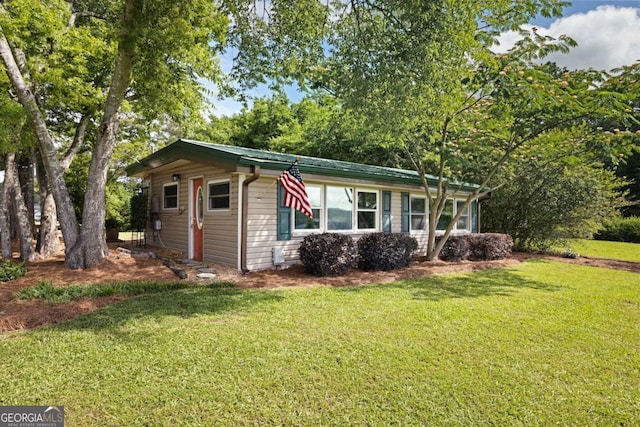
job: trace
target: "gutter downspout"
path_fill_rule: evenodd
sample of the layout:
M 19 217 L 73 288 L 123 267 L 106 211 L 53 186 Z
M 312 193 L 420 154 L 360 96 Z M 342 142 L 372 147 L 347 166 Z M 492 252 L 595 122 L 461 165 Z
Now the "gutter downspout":
M 247 179 L 243 181 L 242 188 L 242 196 L 241 241 L 241 270 L 244 275 L 250 271 L 247 267 L 248 224 L 248 210 L 249 194 L 248 189 L 249 185 L 260 177 L 260 165 L 255 165 L 252 167 L 253 171 L 253 175 Z

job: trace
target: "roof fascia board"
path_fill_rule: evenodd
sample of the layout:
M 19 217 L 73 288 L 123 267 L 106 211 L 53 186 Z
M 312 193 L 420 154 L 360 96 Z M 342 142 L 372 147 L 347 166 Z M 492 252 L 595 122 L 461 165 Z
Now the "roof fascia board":
M 143 159 L 144 163 L 138 162 L 124 169 L 129 176 L 135 176 L 147 171 L 170 163 L 180 159 L 188 160 L 193 162 L 214 165 L 229 170 L 235 170 L 235 168 L 229 168 L 230 164 L 234 166 L 238 164 L 239 156 L 224 152 L 218 150 L 214 159 L 211 158 L 211 148 L 206 147 L 178 140 Z
M 281 160 L 256 158 L 250 155 L 236 154 L 203 142 L 179 139 L 179 140 L 167 146 L 145 158 L 143 163 L 137 163 L 126 168 L 128 176 L 139 176 L 144 172 L 179 159 L 183 159 L 202 164 L 210 164 L 224 169 L 231 172 L 238 171 L 244 171 L 247 167 L 259 165 L 263 170 L 271 169 L 278 171 L 284 170 L 296 160 L 297 156 L 280 153 L 272 153 L 283 159 Z M 308 164 L 305 157 L 301 157 L 298 164 L 300 171 L 306 174 L 310 174 L 394 184 L 402 184 L 412 186 L 422 186 L 421 181 L 415 171 L 373 166 L 380 172 L 371 172 L 364 170 L 356 170 L 358 166 L 370 166 L 354 164 L 354 170 L 345 169 L 339 167 L 352 164 L 348 162 L 335 161 L 338 167 L 323 166 Z M 475 191 L 478 187 L 477 185 L 462 183 L 451 183 L 460 191 Z M 436 187 L 438 183 L 437 177 L 427 175 L 427 184 Z M 230 146 L 230 150 L 239 148 Z M 309 158 L 309 162 L 313 162 L 313 158 Z M 260 149 L 255 151 L 261 153 Z

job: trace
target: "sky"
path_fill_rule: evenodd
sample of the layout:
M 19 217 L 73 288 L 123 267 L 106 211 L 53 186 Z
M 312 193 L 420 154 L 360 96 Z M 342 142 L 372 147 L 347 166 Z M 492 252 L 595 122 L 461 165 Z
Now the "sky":
M 564 34 L 574 39 L 579 44 L 567 54 L 552 54 L 546 59 L 572 70 L 593 68 L 599 70 L 610 70 L 625 65 L 633 64 L 640 59 L 640 0 L 602 1 L 578 0 L 573 2 L 572 6 L 565 8 L 563 17 L 555 20 L 541 19 L 532 22 L 532 26 L 537 27 L 540 34 L 556 37 Z M 515 32 L 503 34 L 501 38 L 501 47 L 498 51 L 505 50 L 512 46 L 515 39 Z
M 554 19 L 540 18 L 531 22 L 531 26 L 538 28 L 539 33 L 556 37 L 563 34 L 575 39 L 579 45 L 568 54 L 555 54 L 546 59 L 572 70 L 592 68 L 599 70 L 608 70 L 640 61 L 640 0 L 612 0 L 606 1 L 574 0 L 571 6 L 564 9 L 563 17 Z M 231 115 L 240 112 L 243 105 L 230 99 L 222 100 L 215 99 L 214 103 L 215 109 L 211 112 L 217 116 Z M 500 46 L 495 51 L 507 51 L 517 39 L 515 33 L 506 33 L 500 38 Z M 303 95 L 292 88 L 286 92 L 292 102 L 298 102 Z M 269 96 L 269 91 L 265 86 L 254 91 L 249 95 L 258 97 Z M 231 59 L 223 56 L 222 61 L 223 69 L 231 67 Z

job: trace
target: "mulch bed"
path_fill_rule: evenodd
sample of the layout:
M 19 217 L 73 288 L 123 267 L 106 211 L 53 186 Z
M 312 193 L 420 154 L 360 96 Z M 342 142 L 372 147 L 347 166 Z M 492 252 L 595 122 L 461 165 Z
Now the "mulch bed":
M 86 314 L 113 303 L 129 297 L 121 295 L 78 300 L 64 303 L 52 303 L 40 300 L 19 300 L 14 296 L 20 289 L 46 281 L 55 286 L 64 286 L 72 284 L 85 284 L 134 281 L 150 281 L 171 282 L 179 280 L 171 270 L 164 265 L 161 259 L 136 258 L 120 252 L 112 251 L 112 256 L 106 259 L 98 266 L 84 270 L 70 270 L 64 264 L 63 253 L 48 259 L 27 264 L 28 272 L 23 278 L 0 284 L 0 332 L 34 328 L 61 322 Z M 301 266 L 297 265 L 287 269 L 261 271 L 241 276 L 235 270 L 217 266 L 216 280 L 232 281 L 240 288 L 269 288 L 325 286 L 354 286 L 372 283 L 383 283 L 397 280 L 419 278 L 427 275 L 457 272 L 471 272 L 517 264 L 528 258 L 546 258 L 564 262 L 630 271 L 640 273 L 640 263 L 582 257 L 574 259 L 527 254 L 515 254 L 507 259 L 492 261 L 473 262 L 465 261 L 452 263 L 439 261 L 416 261 L 410 267 L 388 272 L 366 272 L 355 270 L 343 276 L 319 278 L 305 274 Z

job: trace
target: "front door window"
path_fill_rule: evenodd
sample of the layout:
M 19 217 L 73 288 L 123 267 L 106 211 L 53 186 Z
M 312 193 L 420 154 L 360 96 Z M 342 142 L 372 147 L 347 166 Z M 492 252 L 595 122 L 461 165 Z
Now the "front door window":
M 197 191 L 196 206 L 196 215 L 197 225 L 200 230 L 203 226 L 204 203 L 204 200 L 202 188 L 202 187 L 200 186 Z

